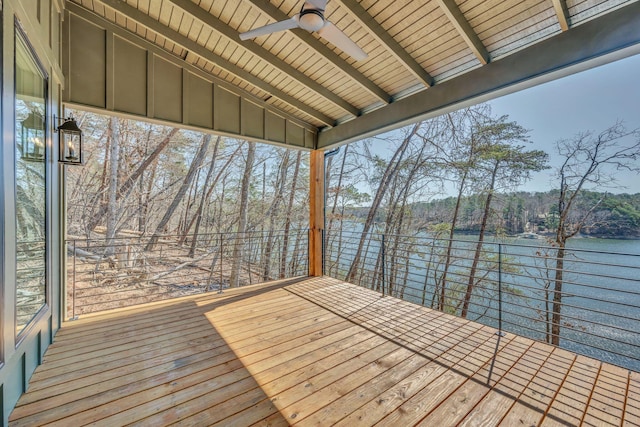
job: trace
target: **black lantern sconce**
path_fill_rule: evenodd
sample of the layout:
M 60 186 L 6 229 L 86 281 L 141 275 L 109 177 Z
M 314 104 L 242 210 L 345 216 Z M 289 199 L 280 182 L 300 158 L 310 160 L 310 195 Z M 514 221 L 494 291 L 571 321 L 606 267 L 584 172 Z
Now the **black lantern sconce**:
M 29 161 L 44 162 L 45 158 L 45 129 L 43 117 L 39 114 L 31 111 L 27 118 L 21 122 L 21 134 L 22 152 L 21 150 L 22 159 Z
M 57 120 L 63 123 L 56 128 L 56 132 L 59 134 L 59 162 L 65 164 L 82 165 L 82 131 L 78 126 L 74 117 L 68 118 L 58 118 Z

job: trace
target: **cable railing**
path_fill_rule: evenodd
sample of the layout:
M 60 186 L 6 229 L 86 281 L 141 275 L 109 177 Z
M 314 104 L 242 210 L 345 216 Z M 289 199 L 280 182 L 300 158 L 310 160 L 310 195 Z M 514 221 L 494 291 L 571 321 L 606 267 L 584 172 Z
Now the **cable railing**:
M 513 238 L 491 239 L 478 246 L 476 235 L 451 240 L 423 233 L 413 236 L 387 235 L 373 231 L 364 236 L 358 231 L 333 230 L 325 235 L 325 274 L 393 296 L 482 323 L 499 329 L 553 344 L 569 350 L 640 372 L 640 253 L 622 253 L 610 250 L 587 249 L 588 238 L 577 248 L 571 241 L 564 251 L 544 240 L 528 241 Z
M 308 275 L 308 229 L 296 229 L 284 231 L 258 231 L 242 233 L 227 233 L 201 234 L 197 236 L 163 236 L 154 242 L 147 236 L 67 240 L 67 318 L 74 318 L 83 314 L 207 292 L 221 292 L 226 288 L 243 286 L 272 280 Z

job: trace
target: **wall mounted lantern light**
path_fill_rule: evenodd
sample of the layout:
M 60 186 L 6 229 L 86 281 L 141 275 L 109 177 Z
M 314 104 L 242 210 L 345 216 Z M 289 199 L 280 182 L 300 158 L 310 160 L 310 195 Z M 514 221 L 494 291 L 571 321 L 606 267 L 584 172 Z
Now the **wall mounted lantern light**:
M 23 159 L 29 161 L 44 162 L 45 158 L 45 129 L 43 117 L 39 114 L 31 111 L 27 118 L 21 122 L 21 137 L 22 149 L 21 154 Z
M 82 154 L 82 132 L 74 118 L 70 117 L 71 118 L 58 118 L 58 120 L 64 122 L 57 127 L 56 131 L 59 135 L 59 162 L 61 163 L 77 165 L 82 165 L 83 161 Z

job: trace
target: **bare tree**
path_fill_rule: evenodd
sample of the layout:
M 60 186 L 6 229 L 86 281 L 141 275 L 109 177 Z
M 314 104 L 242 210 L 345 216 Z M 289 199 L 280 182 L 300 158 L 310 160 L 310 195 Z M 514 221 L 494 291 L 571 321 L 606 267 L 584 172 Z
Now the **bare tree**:
M 286 210 L 283 240 L 283 245 L 280 262 L 280 278 L 285 278 L 286 267 L 289 251 L 289 238 L 292 222 L 292 215 L 296 193 L 298 186 L 298 178 L 300 173 L 300 169 L 302 157 L 302 151 L 298 151 L 297 153 L 291 185 L 289 193 L 289 198 Z
M 182 200 L 193 180 L 197 172 L 200 168 L 206 155 L 211 139 L 211 134 L 205 134 L 202 139 L 202 141 L 187 173 L 178 191 L 156 228 L 152 236 L 146 246 L 144 251 L 152 251 L 165 227 L 167 225 L 178 205 Z
M 117 199 L 119 200 L 127 197 L 130 193 L 136 182 L 142 175 L 146 168 L 154 162 L 160 154 L 167 146 L 179 129 L 173 127 L 166 135 L 163 139 L 149 155 L 145 160 L 141 162 L 135 171 L 128 176 L 120 186 L 117 192 Z M 102 220 L 109 210 L 109 206 L 107 204 L 103 204 L 98 211 L 88 223 L 87 228 L 92 231 Z
M 262 275 L 262 279 L 266 281 L 271 278 L 271 264 L 273 247 L 274 247 L 276 216 L 279 210 L 280 205 L 284 202 L 285 187 L 291 158 L 289 150 L 282 150 L 279 154 L 281 155 L 279 163 L 277 176 L 274 188 L 273 199 L 271 205 L 266 211 L 266 215 L 268 219 L 268 229 L 266 233 L 266 241 L 264 246 Z M 263 177 L 263 182 L 267 181 Z M 266 192 L 264 189 L 263 196 Z M 262 237 L 264 239 L 264 233 Z
M 108 192 L 106 231 L 105 237 L 107 242 L 105 255 L 109 256 L 113 254 L 115 246 L 109 242 L 116 237 L 117 227 L 117 197 L 118 177 L 120 145 L 119 120 L 115 117 L 111 117 L 109 121 L 109 131 L 108 135 L 109 145 Z
M 376 215 L 381 205 L 384 196 L 391 182 L 393 177 L 397 173 L 410 142 L 416 135 L 422 123 L 417 123 L 409 129 L 387 165 L 384 172 L 365 221 L 357 249 L 348 272 L 344 280 L 354 283 L 363 253 L 364 245 L 373 224 Z
M 478 155 L 478 146 L 480 142 L 476 135 L 475 128 L 478 120 L 477 116 L 483 117 L 490 113 L 488 107 L 482 105 L 446 115 L 446 119 L 449 124 L 449 140 L 437 145 L 440 151 L 442 164 L 448 169 L 450 178 L 455 184 L 457 192 L 455 206 L 451 218 L 443 271 L 435 285 L 434 295 L 437 299 L 437 310 L 446 311 L 450 306 L 447 302 L 447 284 L 449 271 L 452 263 L 452 255 L 455 230 L 459 219 L 462 200 L 469 187 L 468 181 L 472 178 Z
M 230 281 L 230 287 L 236 287 L 240 286 L 240 271 L 242 260 L 241 258 L 245 240 L 245 234 L 247 229 L 248 217 L 249 190 L 254 163 L 256 150 L 256 144 L 253 142 L 247 142 L 248 147 L 246 161 L 241 183 L 240 198 L 238 206 L 238 222 L 237 235 L 234 244 L 232 259 L 232 265 Z
M 557 229 L 554 242 L 557 248 L 552 296 L 551 343 L 556 345 L 560 343 L 562 299 L 564 266 L 567 241 L 578 234 L 596 208 L 603 202 L 606 193 L 590 205 L 577 209 L 578 205 L 585 202 L 580 196 L 585 189 L 596 187 L 600 189 L 607 188 L 617 184 L 615 171 L 629 171 L 640 174 L 640 128 L 629 132 L 619 121 L 598 134 L 591 132 L 583 132 L 570 139 L 561 140 L 556 143 L 556 148 L 563 161 L 556 171 L 559 189 L 557 203 Z
M 220 146 L 221 138 L 222 137 L 218 136 L 215 143 L 208 171 L 204 182 L 201 196 L 198 208 L 186 229 L 184 235 L 186 236 L 190 230 L 192 225 L 195 224 L 189 255 L 190 257 L 194 257 L 203 214 L 206 201 L 209 197 L 214 186 L 209 184 L 212 177 L 216 162 Z

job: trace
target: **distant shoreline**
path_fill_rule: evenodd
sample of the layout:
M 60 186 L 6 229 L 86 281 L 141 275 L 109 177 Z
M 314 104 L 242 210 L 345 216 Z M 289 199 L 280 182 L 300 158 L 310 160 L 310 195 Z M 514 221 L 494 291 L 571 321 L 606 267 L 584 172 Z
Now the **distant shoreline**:
M 584 234 L 580 233 L 570 239 L 599 239 L 622 240 L 640 240 L 640 236 L 630 235 L 608 235 Z M 507 234 L 506 237 L 513 238 L 517 238 L 531 240 L 540 240 L 551 239 L 555 236 L 555 232 L 548 232 L 528 233 L 511 234 Z M 471 236 L 475 236 L 479 235 L 479 232 L 475 230 L 455 230 L 455 234 L 458 234 Z M 493 237 L 497 237 L 499 236 L 492 232 L 488 232 L 485 234 Z M 530 234 L 538 236 L 539 237 L 528 237 L 523 235 Z

